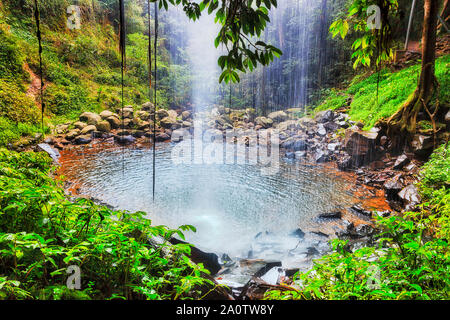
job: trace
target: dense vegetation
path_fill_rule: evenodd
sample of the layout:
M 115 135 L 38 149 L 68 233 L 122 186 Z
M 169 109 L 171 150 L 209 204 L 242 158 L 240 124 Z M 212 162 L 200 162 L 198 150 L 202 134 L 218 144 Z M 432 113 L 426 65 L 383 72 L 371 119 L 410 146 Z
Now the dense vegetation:
M 30 152 L 18 153 L 0 149 L 0 299 L 169 299 L 199 298 L 213 288 L 213 283 L 202 276 L 209 272 L 200 265 L 193 264 L 186 255 L 191 251 L 188 245 L 168 245 L 167 240 L 175 233 L 183 238 L 182 232 L 196 230 L 191 226 L 182 226 L 176 230 L 170 230 L 163 226 L 152 226 L 150 220 L 145 219 L 142 212 L 131 214 L 123 212 L 114 212 L 105 207 L 95 205 L 91 200 L 78 199 L 74 202 L 68 201 L 60 182 L 50 177 L 54 169 L 47 154 Z M 81 270 L 81 290 L 69 290 L 66 283 L 67 277 L 66 270 L 71 265 L 78 265 Z M 160 237 L 161 245 L 151 240 Z
M 292 290 L 276 291 L 269 291 L 265 298 L 286 300 L 295 299 L 366 299 L 449 299 L 450 281 L 448 275 L 450 271 L 450 253 L 449 249 L 450 233 L 450 147 L 447 143 L 437 149 L 422 170 L 420 188 L 423 198 L 422 204 L 413 212 L 406 212 L 403 216 L 377 217 L 377 225 L 383 231 L 377 235 L 376 245 L 361 248 L 351 252 L 346 247 L 347 241 L 333 240 L 333 253 L 316 260 L 314 266 L 310 271 L 295 275 Z

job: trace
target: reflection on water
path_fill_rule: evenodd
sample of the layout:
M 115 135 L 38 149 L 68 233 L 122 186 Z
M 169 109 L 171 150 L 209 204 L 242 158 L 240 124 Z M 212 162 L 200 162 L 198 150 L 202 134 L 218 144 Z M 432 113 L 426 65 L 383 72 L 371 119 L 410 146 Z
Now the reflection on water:
M 297 247 L 298 239 L 287 235 L 298 228 L 311 231 L 316 223 L 314 219 L 318 214 L 349 205 L 355 202 L 350 189 L 354 182 L 337 175 L 331 170 L 320 166 L 281 162 L 281 168 L 276 175 L 261 175 L 260 167 L 248 165 L 174 165 L 171 160 L 171 144 L 161 144 L 157 149 L 156 175 L 157 179 L 155 205 L 152 201 L 152 151 L 147 149 L 118 149 L 106 150 L 62 157 L 63 168 L 62 173 L 80 188 L 79 193 L 94 197 L 118 208 L 133 211 L 146 211 L 155 224 L 163 224 L 174 227 L 184 224 L 191 224 L 197 227 L 197 234 L 188 234 L 187 239 L 202 249 L 217 252 L 225 252 L 231 255 L 245 257 L 259 245 L 262 249 L 258 257 L 262 254 L 272 258 L 280 256 L 295 248 L 301 251 L 306 246 Z M 273 248 L 272 252 L 261 243 L 255 245 L 255 234 L 266 231 L 273 235 Z

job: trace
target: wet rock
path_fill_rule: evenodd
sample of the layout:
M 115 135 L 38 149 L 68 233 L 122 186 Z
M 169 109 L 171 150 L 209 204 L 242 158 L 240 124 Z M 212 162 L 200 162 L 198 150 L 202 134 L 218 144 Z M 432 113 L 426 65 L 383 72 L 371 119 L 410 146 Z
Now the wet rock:
M 318 217 L 320 219 L 341 219 L 342 215 L 342 212 L 338 211 L 334 211 L 336 212 L 330 212 L 319 214 Z
M 323 125 L 324 127 L 328 132 L 332 132 L 336 131 L 339 127 L 339 125 L 332 121 L 328 121 L 330 122 L 327 122 Z
M 317 163 L 322 163 L 326 162 L 330 160 L 330 157 L 328 151 L 323 151 L 325 150 L 317 149 L 314 155 L 314 159 L 316 162 Z
M 346 171 L 352 168 L 353 166 L 353 160 L 351 156 L 347 155 L 345 155 L 345 156 L 338 160 L 337 165 L 339 170 L 344 171 Z
M 338 143 L 329 143 L 327 146 L 327 148 L 328 150 L 333 152 L 336 151 L 340 144 Z
M 83 129 L 80 131 L 81 136 L 82 135 L 84 135 L 89 134 L 96 130 L 97 129 L 95 125 L 89 125 L 87 126 Z
M 278 267 L 274 267 L 268 271 L 262 276 L 260 278 L 267 283 L 271 285 L 276 285 L 280 283 L 282 278 L 286 277 L 285 276 L 285 273 L 283 269 L 283 268 Z
M 371 218 L 372 216 L 372 212 L 363 208 L 361 205 L 353 205 L 353 206 L 349 208 L 350 212 L 355 213 L 353 214 L 359 215 L 365 217 Z
M 336 235 L 340 238 L 345 238 L 358 239 L 370 236 L 374 233 L 374 228 L 371 226 L 367 224 L 361 224 L 356 227 L 355 227 L 353 223 L 349 223 L 344 230 L 343 230 L 336 232 Z
M 145 135 L 145 131 L 141 130 L 133 130 L 132 135 L 132 136 L 136 138 L 140 138 L 144 136 Z
M 293 153 L 295 154 L 295 159 L 304 159 L 306 156 L 306 152 L 304 151 L 298 151 Z
M 162 142 L 167 141 L 171 139 L 171 136 L 169 134 L 165 133 L 160 133 L 156 135 L 155 141 L 158 142 Z
M 323 124 L 319 124 L 317 128 L 317 134 L 321 136 L 325 136 L 327 134 L 327 130 L 325 128 Z
M 74 139 L 74 143 L 78 145 L 89 144 L 92 140 L 92 136 L 90 135 L 80 135 Z
M 354 127 L 353 127 L 346 130 L 344 145 L 346 151 L 353 159 L 353 165 L 360 165 L 366 163 L 368 163 L 375 158 L 376 152 L 376 141 L 379 133 L 372 131 L 363 131 Z
M 177 129 L 172 132 L 171 141 L 176 143 L 182 141 L 190 136 L 189 131 L 185 129 Z
M 417 189 L 414 184 L 409 184 L 409 185 L 402 189 L 398 194 L 399 198 L 403 200 L 405 204 L 413 206 L 421 202 L 421 197 Z
M 49 144 L 45 143 L 41 143 L 37 145 L 37 149 L 38 151 L 47 153 L 52 159 L 55 163 L 59 163 L 58 162 L 60 155 L 59 151 L 56 149 L 52 148 Z
M 318 255 L 321 253 L 314 247 L 308 247 L 306 253 L 306 254 L 308 257 L 316 255 Z
M 275 112 L 271 112 L 268 116 L 268 118 L 272 120 L 275 123 L 279 123 L 287 120 L 288 119 L 288 115 L 283 111 L 277 111 Z
M 400 176 L 396 176 L 388 180 L 383 184 L 383 188 L 384 188 L 387 200 L 394 200 L 398 199 L 398 194 L 403 188 L 403 184 L 400 180 Z
M 56 126 L 56 133 L 58 134 L 62 134 L 66 133 L 69 127 L 69 124 L 61 124 Z
M 79 120 L 82 122 L 86 122 L 88 125 L 92 125 L 95 126 L 101 119 L 100 115 L 97 114 L 92 112 L 84 112 L 79 116 Z
M 211 272 L 211 275 L 215 275 L 222 268 L 219 262 L 218 256 L 214 253 L 208 253 L 201 250 L 193 246 L 192 245 L 191 250 L 189 257 L 193 262 L 198 264 L 201 263 L 203 264 L 205 268 Z M 188 243 L 178 239 L 172 237 L 169 240 L 170 243 L 175 244 L 188 244 Z
M 68 140 L 72 140 L 77 136 L 80 134 L 80 130 L 78 129 L 74 129 L 70 131 L 69 131 L 66 136 L 65 138 Z
M 114 137 L 114 141 L 119 144 L 124 145 L 131 144 L 135 142 L 136 141 L 135 137 L 134 137 L 130 135 L 115 135 Z
M 328 238 L 329 236 L 329 235 L 324 233 L 320 231 L 312 231 L 311 233 L 321 237 Z
M 291 236 L 300 238 L 304 238 L 305 234 L 299 227 L 298 229 L 297 229 L 289 234 L 291 235 Z
M 333 121 L 335 116 L 334 112 L 331 110 L 326 110 L 324 111 L 318 112 L 315 117 L 315 120 L 320 123 L 325 123 L 331 121 Z
M 286 152 L 285 155 L 286 158 L 289 159 L 295 159 L 295 153 L 293 152 Z
M 414 153 L 418 156 L 422 157 L 426 157 L 430 155 L 432 151 L 434 146 L 433 137 L 424 135 L 416 134 L 413 139 L 411 143 L 411 146 Z
M 282 265 L 281 261 L 273 260 L 251 259 L 244 259 L 239 261 L 240 267 L 243 268 L 245 273 L 250 274 L 256 277 L 260 277 L 267 273 L 269 270 L 275 267 L 281 267 Z
M 393 169 L 398 170 L 402 169 L 402 168 L 410 162 L 410 160 L 407 155 L 403 154 L 404 155 L 399 156 L 396 161 L 394 165 Z
M 148 121 L 150 119 L 150 115 L 149 112 L 141 110 L 135 113 L 135 117 L 139 119 L 144 121 Z

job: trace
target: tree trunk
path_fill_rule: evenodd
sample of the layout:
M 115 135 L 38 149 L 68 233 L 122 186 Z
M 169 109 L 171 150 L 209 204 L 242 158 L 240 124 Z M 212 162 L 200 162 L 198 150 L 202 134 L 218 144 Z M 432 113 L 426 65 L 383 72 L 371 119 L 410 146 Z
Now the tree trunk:
M 429 112 L 429 106 L 435 88 L 437 84 L 435 76 L 435 58 L 436 36 L 438 5 L 439 0 L 425 0 L 424 7 L 424 21 L 422 33 L 422 61 L 421 72 L 418 85 L 415 91 L 409 99 L 405 103 L 393 116 L 388 119 L 388 132 L 397 147 L 405 135 L 410 137 L 415 134 L 418 113 L 425 110 L 430 116 L 432 123 L 434 120 Z

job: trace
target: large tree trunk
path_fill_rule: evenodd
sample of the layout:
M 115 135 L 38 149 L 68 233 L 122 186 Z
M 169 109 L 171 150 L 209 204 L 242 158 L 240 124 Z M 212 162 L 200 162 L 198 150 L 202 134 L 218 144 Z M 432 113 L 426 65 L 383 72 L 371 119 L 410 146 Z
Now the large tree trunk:
M 425 110 L 429 115 L 433 123 L 434 121 L 431 112 L 430 103 L 437 84 L 435 76 L 435 58 L 436 36 L 438 5 L 439 0 L 425 0 L 424 7 L 424 22 L 422 34 L 422 61 L 421 72 L 418 85 L 415 91 L 405 104 L 391 117 L 388 120 L 388 133 L 394 140 L 394 144 L 398 146 L 400 141 L 407 137 L 412 137 L 415 133 L 418 113 Z

